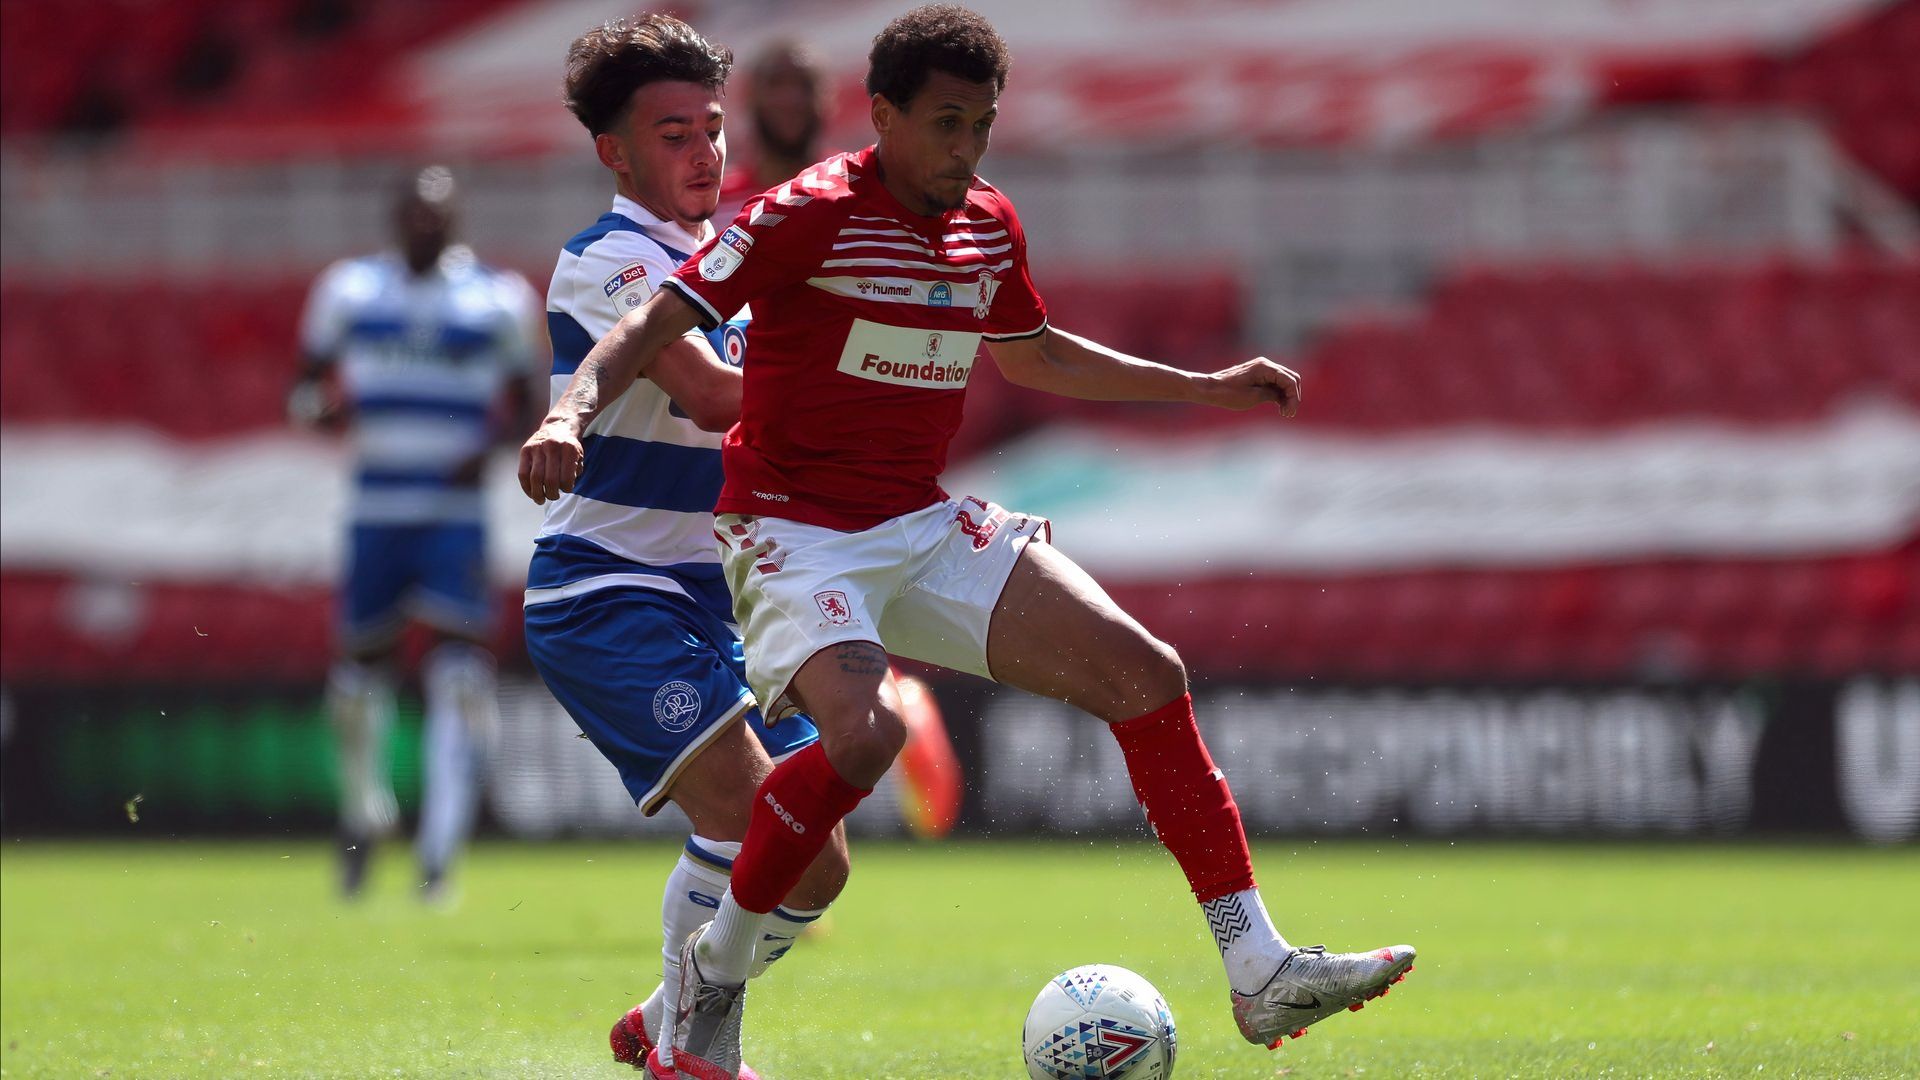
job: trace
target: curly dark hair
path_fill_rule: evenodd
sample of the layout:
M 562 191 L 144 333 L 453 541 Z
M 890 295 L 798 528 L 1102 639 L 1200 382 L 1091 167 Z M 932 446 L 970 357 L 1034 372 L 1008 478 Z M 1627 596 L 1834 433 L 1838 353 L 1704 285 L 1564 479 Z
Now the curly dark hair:
M 686 23 L 667 15 L 650 14 L 631 19 L 616 20 L 590 30 L 574 41 L 568 51 L 564 99 L 569 109 L 594 136 L 607 132 L 624 117 L 635 90 L 656 81 L 681 81 L 701 84 L 719 91 L 725 85 L 734 61 L 731 49 L 710 43 Z
M 993 81 L 997 90 L 1003 90 L 1012 58 L 1004 40 L 983 16 L 954 4 L 931 4 L 915 9 L 893 20 L 875 37 L 870 55 L 866 87 L 869 94 L 881 94 L 897 106 L 906 107 L 925 85 L 931 72 L 938 70 L 971 82 Z

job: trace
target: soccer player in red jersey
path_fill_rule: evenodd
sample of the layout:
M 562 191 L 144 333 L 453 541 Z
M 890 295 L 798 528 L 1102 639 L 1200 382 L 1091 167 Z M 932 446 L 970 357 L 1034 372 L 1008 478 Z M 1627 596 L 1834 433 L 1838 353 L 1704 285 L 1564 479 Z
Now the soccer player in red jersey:
M 1240 410 L 1270 404 L 1292 417 L 1301 399 L 1297 374 L 1263 357 L 1202 375 L 1127 356 L 1052 326 L 1027 270 L 1025 237 L 1011 202 L 974 174 L 985 151 L 1010 62 L 1004 42 L 978 14 L 938 4 L 899 17 L 875 38 L 868 75 L 877 145 L 827 160 L 759 198 L 596 346 L 523 454 L 523 484 L 553 498 L 577 479 L 580 428 L 685 331 L 721 321 L 751 299 L 755 316 L 754 358 L 745 368 L 741 419 L 722 444 L 726 473 L 715 528 L 747 649 L 747 674 L 770 718 L 804 707 L 820 729 L 821 742 L 783 761 L 761 785 L 728 892 L 711 924 L 687 940 L 670 1059 L 681 1077 L 735 1077 L 745 976 L 760 925 L 818 852 L 829 831 L 868 794 L 903 745 L 904 727 L 879 694 L 889 651 L 1075 704 L 1111 726 L 1152 830 L 1180 865 L 1218 943 L 1242 1035 L 1268 1046 L 1383 993 L 1412 967 L 1415 950 L 1403 944 L 1347 955 L 1290 946 L 1272 925 L 1257 889 L 1238 810 L 1197 729 L 1182 663 L 1050 542 L 1046 520 L 944 492 L 937 484 L 979 344 L 1013 383 L 1083 399 L 1184 401 Z

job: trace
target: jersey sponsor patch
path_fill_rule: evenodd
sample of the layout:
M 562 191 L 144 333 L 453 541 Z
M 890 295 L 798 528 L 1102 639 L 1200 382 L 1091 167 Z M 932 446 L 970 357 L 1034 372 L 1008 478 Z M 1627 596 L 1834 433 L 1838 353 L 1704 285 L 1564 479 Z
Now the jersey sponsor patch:
M 724 281 L 732 275 L 743 262 L 753 243 L 752 237 L 737 226 L 729 226 L 700 262 L 699 270 L 702 277 L 710 281 Z
M 871 381 L 934 389 L 962 389 L 968 382 L 981 337 L 978 333 L 927 330 L 892 326 L 856 318 L 837 366 L 842 373 Z
M 623 314 L 639 307 L 651 294 L 652 290 L 644 264 L 633 262 L 627 264 L 603 282 L 603 292 L 613 303 L 615 310 Z
M 687 731 L 699 719 L 701 699 L 697 689 L 685 681 L 675 680 L 660 687 L 653 700 L 653 709 L 656 720 L 664 730 L 676 733 Z

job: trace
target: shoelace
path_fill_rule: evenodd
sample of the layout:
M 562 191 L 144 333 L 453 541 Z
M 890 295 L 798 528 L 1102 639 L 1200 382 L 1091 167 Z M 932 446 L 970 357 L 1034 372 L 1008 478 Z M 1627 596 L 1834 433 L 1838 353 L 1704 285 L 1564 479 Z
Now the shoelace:
M 1276 973 L 1284 973 L 1294 960 L 1302 954 L 1312 954 L 1324 957 L 1326 950 L 1325 944 L 1296 948 L 1288 954 Z

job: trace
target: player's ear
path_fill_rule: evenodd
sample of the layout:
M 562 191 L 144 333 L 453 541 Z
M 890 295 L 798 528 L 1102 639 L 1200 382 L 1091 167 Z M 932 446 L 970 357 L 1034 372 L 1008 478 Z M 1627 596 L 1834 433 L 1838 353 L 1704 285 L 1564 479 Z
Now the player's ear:
M 896 107 L 882 94 L 876 93 L 871 96 L 871 115 L 873 127 L 878 135 L 886 134 L 897 112 Z
M 608 133 L 601 133 L 594 137 L 596 155 L 603 166 L 616 171 L 627 171 L 629 167 L 624 150 L 619 139 Z

